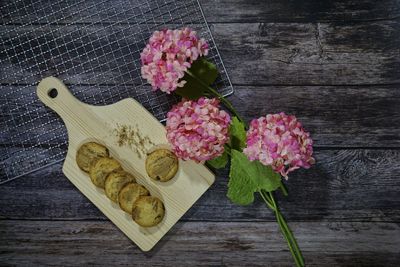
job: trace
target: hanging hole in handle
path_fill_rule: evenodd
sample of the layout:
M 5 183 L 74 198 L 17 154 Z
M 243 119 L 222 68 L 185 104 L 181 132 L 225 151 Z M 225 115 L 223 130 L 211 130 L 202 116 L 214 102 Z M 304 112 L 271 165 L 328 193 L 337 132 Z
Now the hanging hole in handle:
M 48 91 L 48 95 L 49 97 L 54 99 L 55 98 L 57 97 L 58 93 L 57 89 L 53 88 Z

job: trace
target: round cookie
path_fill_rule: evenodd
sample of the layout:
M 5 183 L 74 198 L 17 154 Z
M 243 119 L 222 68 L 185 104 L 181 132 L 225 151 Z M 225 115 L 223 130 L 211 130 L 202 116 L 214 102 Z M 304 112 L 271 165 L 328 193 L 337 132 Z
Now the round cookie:
M 118 197 L 118 201 L 121 208 L 121 209 L 130 214 L 132 213 L 133 205 L 138 198 L 142 196 L 147 196 L 150 194 L 148 190 L 143 186 L 139 184 L 135 183 L 127 183 L 119 192 Z
M 178 159 L 175 154 L 171 151 L 167 149 L 158 149 L 147 155 L 146 159 L 145 164 L 146 171 L 150 178 L 163 182 L 168 181 L 174 177 L 179 167 L 179 163 Z
M 135 182 L 136 180 L 133 175 L 123 170 L 118 170 L 110 173 L 107 177 L 105 181 L 105 190 L 106 196 L 114 202 L 118 202 L 118 195 L 120 191 L 127 183 L 131 182 Z
M 141 226 L 146 227 L 151 227 L 156 225 L 161 222 L 163 218 L 165 213 L 165 209 L 162 201 L 155 197 L 151 196 L 142 196 L 134 203 L 132 211 L 132 216 L 133 220 Z
M 105 185 L 105 181 L 108 175 L 112 172 L 116 170 L 122 169 L 120 163 L 116 160 L 112 158 L 102 157 L 104 158 L 100 158 L 93 162 L 93 164 L 91 165 L 89 174 L 91 179 L 93 183 L 94 184 L 99 187 L 104 189 Z
M 93 163 L 93 161 L 100 157 L 107 157 L 109 156 L 109 152 L 107 148 L 102 145 L 99 144 L 94 142 L 90 142 L 83 144 L 78 150 L 76 156 L 76 162 L 80 169 L 86 172 L 89 172 L 91 164 Z

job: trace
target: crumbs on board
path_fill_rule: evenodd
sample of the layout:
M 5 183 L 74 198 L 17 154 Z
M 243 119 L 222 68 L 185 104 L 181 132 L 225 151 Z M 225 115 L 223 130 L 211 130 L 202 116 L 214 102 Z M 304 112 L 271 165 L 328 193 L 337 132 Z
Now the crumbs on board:
M 125 125 L 117 124 L 113 132 L 117 138 L 117 142 L 118 146 L 129 146 L 137 155 L 140 158 L 147 153 L 148 149 L 155 145 L 148 136 L 143 136 L 139 130 L 137 125 L 135 126 L 129 125 Z

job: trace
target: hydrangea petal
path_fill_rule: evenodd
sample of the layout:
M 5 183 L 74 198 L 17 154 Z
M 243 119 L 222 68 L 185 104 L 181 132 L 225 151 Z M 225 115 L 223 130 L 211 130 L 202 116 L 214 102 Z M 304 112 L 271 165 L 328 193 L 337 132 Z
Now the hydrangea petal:
M 199 39 L 196 34 L 196 32 L 189 28 L 181 29 L 171 30 L 167 29 L 160 31 L 155 31 L 149 40 L 149 42 L 143 50 L 140 56 L 142 64 L 141 73 L 142 77 L 148 81 L 152 86 L 153 89 L 160 90 L 169 94 L 179 87 L 183 87 L 186 81 L 178 81 L 183 77 L 185 72 L 198 57 L 208 55 L 209 46 L 203 38 Z
M 289 173 L 301 167 L 308 168 L 316 162 L 312 156 L 313 152 L 313 143 L 309 133 L 305 131 L 301 124 L 295 116 L 287 115 L 284 112 L 276 114 L 270 114 L 251 121 L 249 130 L 247 132 L 247 138 L 246 142 L 247 146 L 243 151 L 250 160 L 259 160 L 262 164 L 271 166 L 274 171 L 278 172 L 287 179 Z
M 171 145 L 176 155 L 180 158 L 186 160 L 193 160 L 197 162 L 203 162 L 220 156 L 224 151 L 224 146 L 228 141 L 228 132 L 230 121 L 230 117 L 226 112 L 219 109 L 219 100 L 215 99 L 210 99 L 202 97 L 196 101 L 188 100 L 184 100 L 177 104 L 168 112 L 166 126 L 167 134 L 167 138 Z

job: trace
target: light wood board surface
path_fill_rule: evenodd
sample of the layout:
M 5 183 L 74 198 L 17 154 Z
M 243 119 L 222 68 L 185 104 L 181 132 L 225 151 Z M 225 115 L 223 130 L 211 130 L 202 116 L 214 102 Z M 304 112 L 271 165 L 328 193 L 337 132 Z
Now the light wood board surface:
M 92 106 L 81 102 L 73 96 L 61 81 L 53 77 L 49 77 L 44 79 L 38 84 L 37 93 L 41 101 L 60 115 L 66 126 L 69 138 L 68 152 L 63 167 L 63 171 L 66 177 L 120 229 L 144 251 L 150 250 L 212 184 L 215 178 L 212 172 L 202 165 L 191 161 L 179 161 L 179 171 L 172 180 L 163 183 L 151 180 L 147 175 L 145 169 L 146 154 L 131 146 L 118 144 L 118 139 L 115 133 L 117 128 L 122 125 L 130 126 L 137 130 L 141 136 L 149 138 L 155 145 L 150 145 L 144 148 L 149 151 L 155 147 L 168 145 L 165 135 L 165 128 L 145 109 L 139 103 L 132 99 L 125 99 L 114 104 L 106 106 Z M 124 169 L 131 173 L 137 178 L 137 182 L 145 186 L 151 194 L 161 199 L 165 205 L 166 213 L 162 222 L 155 227 L 145 228 L 141 227 L 132 220 L 130 215 L 121 210 L 118 205 L 107 198 L 102 189 L 96 187 L 91 181 L 87 173 L 80 170 L 76 163 L 76 153 L 80 146 L 88 141 L 94 141 L 105 145 L 110 151 L 111 156 L 120 161 Z M 53 98 L 48 94 L 53 89 L 57 90 L 57 96 Z

